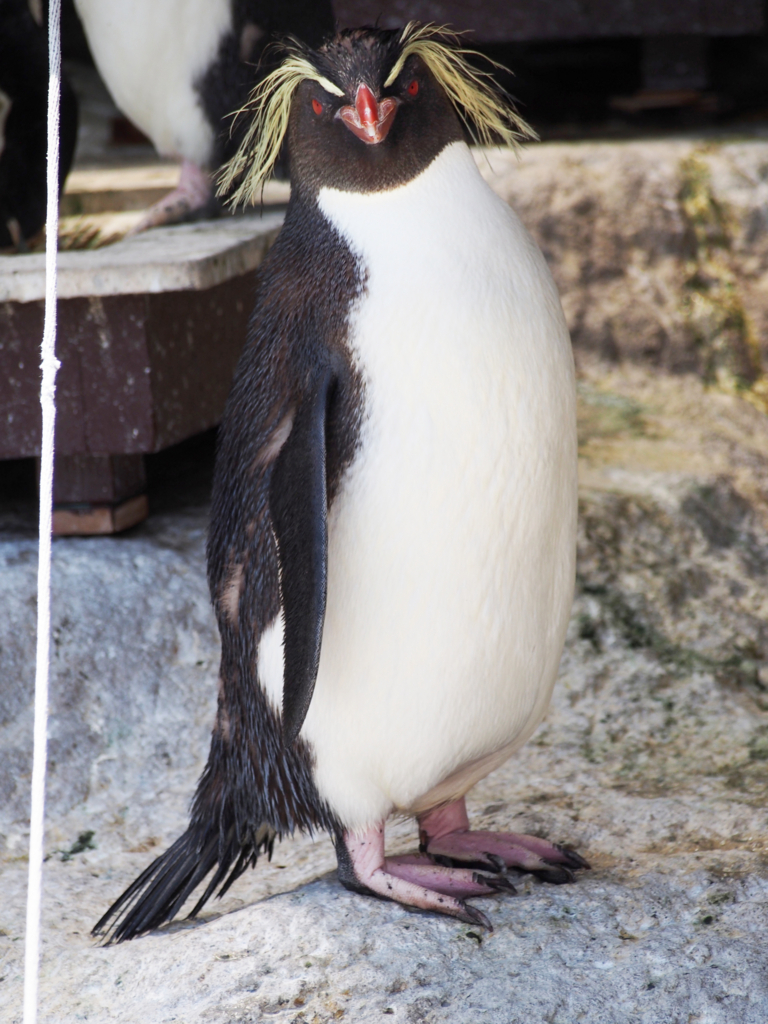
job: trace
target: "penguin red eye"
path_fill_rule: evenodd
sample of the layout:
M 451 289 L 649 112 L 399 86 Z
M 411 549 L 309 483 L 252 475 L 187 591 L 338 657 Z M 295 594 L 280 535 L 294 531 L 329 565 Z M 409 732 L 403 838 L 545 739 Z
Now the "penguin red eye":
M 419 84 L 417 80 L 412 80 L 407 88 L 407 92 L 412 96 L 417 96 L 419 89 Z
M 321 115 L 323 108 L 322 104 L 316 99 L 312 99 L 312 107 L 316 115 Z

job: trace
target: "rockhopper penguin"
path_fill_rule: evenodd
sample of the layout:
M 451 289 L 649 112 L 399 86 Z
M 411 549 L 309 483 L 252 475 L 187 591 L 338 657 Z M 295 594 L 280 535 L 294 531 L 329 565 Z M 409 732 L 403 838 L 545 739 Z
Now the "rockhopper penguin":
M 571 608 L 574 579 L 577 484 L 574 373 L 569 337 L 556 290 L 542 255 L 513 212 L 484 182 L 471 155 L 460 118 L 484 141 L 493 133 L 511 143 L 524 128 L 490 78 L 472 69 L 458 42 L 431 26 L 410 23 L 403 31 L 346 30 L 315 51 L 291 40 L 284 61 L 254 94 L 255 122 L 229 177 L 240 179 L 239 197 L 256 196 L 288 131 L 293 193 L 283 229 L 261 269 L 249 334 L 220 429 L 208 550 L 209 581 L 223 642 L 218 709 L 208 763 L 199 783 L 188 830 L 131 885 L 93 929 L 119 941 L 169 921 L 210 874 L 193 914 L 288 832 L 328 829 L 335 840 L 341 882 L 351 889 L 488 926 L 487 918 L 464 900 L 513 888 L 504 871 L 522 868 L 552 882 L 572 881 L 572 869 L 588 865 L 577 853 L 532 836 L 470 831 L 465 806 L 466 791 L 515 753 L 537 727 L 549 703 Z M 384 825 L 392 813 L 417 817 L 422 852 L 385 858 Z

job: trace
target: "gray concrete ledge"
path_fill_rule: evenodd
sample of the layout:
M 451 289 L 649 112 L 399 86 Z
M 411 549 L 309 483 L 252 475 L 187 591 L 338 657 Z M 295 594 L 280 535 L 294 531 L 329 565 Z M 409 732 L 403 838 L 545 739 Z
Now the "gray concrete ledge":
M 105 296 L 207 289 L 256 268 L 282 223 L 283 213 L 267 213 L 262 217 L 257 214 L 150 230 L 101 249 L 61 252 L 58 259 L 58 294 L 61 299 L 92 296 Z M 45 254 L 0 256 L 0 302 L 27 302 L 43 299 L 45 295 Z

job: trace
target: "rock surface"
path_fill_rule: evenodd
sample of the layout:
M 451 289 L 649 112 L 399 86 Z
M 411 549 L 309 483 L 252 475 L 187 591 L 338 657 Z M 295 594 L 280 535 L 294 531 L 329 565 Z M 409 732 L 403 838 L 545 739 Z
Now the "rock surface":
M 199 918 L 118 947 L 99 947 L 87 933 L 112 899 L 184 827 L 187 803 L 206 755 L 215 697 L 217 639 L 204 579 L 204 540 L 210 449 L 207 440 L 152 462 L 154 516 L 122 537 L 55 541 L 49 785 L 39 1020 L 323 1023 L 332 1020 L 552 1024 L 761 1024 L 768 1016 L 764 942 L 768 914 L 768 418 L 746 398 L 705 388 L 694 375 L 668 375 L 639 364 L 597 362 L 580 346 L 581 513 L 577 596 L 554 702 L 542 726 L 523 751 L 471 793 L 470 810 L 475 824 L 526 831 L 573 843 L 594 865 L 575 885 L 555 888 L 522 876 L 517 898 L 477 901 L 495 923 L 493 934 L 349 894 L 335 881 L 333 851 L 327 837 L 288 839 Z M 0 506 L 0 680 L 0 826 L 4 899 L 0 908 L 0 1002 L 9 1021 L 20 1022 L 36 580 L 33 503 L 18 499 Z M 390 829 L 391 851 L 413 849 L 416 839 L 411 822 Z M 576 241 L 554 258 L 556 273 L 587 256 Z M 573 315 L 579 288 L 566 282 L 565 299 Z M 681 322 L 670 326 L 670 351 L 680 343 Z
M 472 793 L 473 820 L 488 827 L 511 827 L 574 842 L 594 864 L 573 886 L 553 888 L 524 876 L 517 899 L 480 901 L 496 925 L 493 935 L 348 894 L 336 883 L 328 838 L 288 840 L 200 918 L 117 948 L 96 946 L 87 931 L 113 898 L 183 826 L 186 805 L 205 755 L 215 689 L 216 637 L 206 598 L 203 568 L 204 504 L 161 510 L 145 525 L 118 539 L 57 541 L 49 799 L 40 1019 L 104 1021 L 356 1021 L 513 1022 L 762 1022 L 768 1012 L 763 940 L 768 918 L 766 791 L 768 783 L 768 693 L 766 578 L 768 571 L 768 420 L 739 397 L 705 392 L 698 380 L 584 365 L 581 372 L 582 492 L 578 593 L 554 703 L 541 729 L 524 750 Z M 4 704 L 3 763 L 17 767 L 3 783 L 4 901 L 0 916 L 3 1002 L 20 1022 L 25 866 L 25 811 L 34 617 L 34 545 L 18 530 L 2 546 L 4 595 L 3 680 L 18 679 Z M 416 839 L 408 822 L 391 831 L 392 850 L 412 849 Z M 69 854 L 80 835 L 93 831 L 93 848 Z
M 489 151 L 486 159 L 478 153 L 478 165 L 488 181 L 517 210 L 543 250 L 558 284 L 575 347 L 607 358 L 640 360 L 675 370 L 694 370 L 730 386 L 757 381 L 768 368 L 768 139 L 758 138 L 642 140 L 627 142 L 553 143 L 527 147 L 520 161 L 507 151 Z M 759 391 L 768 400 L 765 381 Z

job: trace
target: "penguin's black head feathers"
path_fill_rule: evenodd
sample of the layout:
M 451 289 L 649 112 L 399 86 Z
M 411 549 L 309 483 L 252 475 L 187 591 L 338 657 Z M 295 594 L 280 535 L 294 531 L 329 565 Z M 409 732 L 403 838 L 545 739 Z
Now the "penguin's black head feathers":
M 297 193 L 316 194 L 323 185 L 351 191 L 381 191 L 404 183 L 419 174 L 446 145 L 468 134 L 483 145 L 496 141 L 509 145 L 534 134 L 517 115 L 508 96 L 497 87 L 490 71 L 480 71 L 466 59 L 474 53 L 462 47 L 459 37 L 433 25 L 410 22 L 402 31 L 371 28 L 344 30 L 315 51 L 292 37 L 280 44 L 285 58 L 256 88 L 241 114 L 252 113 L 252 122 L 242 146 L 221 177 L 220 195 L 236 187 L 231 203 L 257 201 L 287 134 L 293 187 Z

